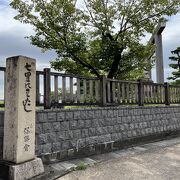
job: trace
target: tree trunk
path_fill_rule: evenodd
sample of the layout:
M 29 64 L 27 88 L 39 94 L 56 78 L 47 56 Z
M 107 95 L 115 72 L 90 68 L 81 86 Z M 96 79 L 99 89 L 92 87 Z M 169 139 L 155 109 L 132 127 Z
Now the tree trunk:
M 112 79 L 117 71 L 118 69 L 119 63 L 122 57 L 122 53 L 123 49 L 122 47 L 119 51 L 119 53 L 118 51 L 116 55 L 115 53 L 113 64 L 112 62 L 112 65 L 107 77 L 108 78 Z

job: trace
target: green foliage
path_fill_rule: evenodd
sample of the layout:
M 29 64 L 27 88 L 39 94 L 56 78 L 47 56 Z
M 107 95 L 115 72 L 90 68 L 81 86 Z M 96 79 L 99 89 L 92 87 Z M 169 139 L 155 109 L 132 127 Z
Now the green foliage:
M 76 168 L 74 169 L 77 170 L 84 170 L 88 167 L 87 166 L 84 162 L 80 162 Z
M 173 56 L 169 57 L 170 60 L 174 62 L 168 65 L 176 71 L 174 71 L 172 72 L 172 76 L 167 78 L 170 80 L 171 80 L 175 81 L 171 83 L 175 85 L 180 85 L 180 47 L 177 47 L 177 49 L 173 51 L 170 52 L 175 56 Z
M 35 34 L 29 37 L 33 45 L 35 45 L 43 49 L 43 51 L 50 50 L 55 50 L 57 54 L 57 58 L 51 62 L 52 67 L 57 70 L 64 71 L 67 73 L 96 76 L 105 75 L 110 78 L 130 79 L 140 77 L 144 75 L 144 70 L 147 70 L 151 68 L 152 64 L 151 62 L 147 63 L 147 58 L 151 55 L 154 50 L 154 47 L 150 45 L 146 46 L 140 43 L 141 38 L 144 37 L 146 32 L 152 33 L 159 20 L 165 15 L 173 15 L 177 13 L 180 2 L 179 0 L 126 0 L 122 1 L 116 0 L 41 0 L 30 0 L 26 1 L 22 0 L 12 0 L 11 6 L 19 12 L 15 18 L 23 23 L 34 25 Z

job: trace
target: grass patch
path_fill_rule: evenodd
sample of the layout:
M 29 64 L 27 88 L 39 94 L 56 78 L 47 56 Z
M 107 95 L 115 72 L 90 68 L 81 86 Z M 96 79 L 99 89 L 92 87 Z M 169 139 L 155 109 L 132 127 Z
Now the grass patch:
M 77 170 L 85 170 L 87 168 L 87 164 L 83 163 L 85 162 L 80 162 L 76 168 L 74 169 Z

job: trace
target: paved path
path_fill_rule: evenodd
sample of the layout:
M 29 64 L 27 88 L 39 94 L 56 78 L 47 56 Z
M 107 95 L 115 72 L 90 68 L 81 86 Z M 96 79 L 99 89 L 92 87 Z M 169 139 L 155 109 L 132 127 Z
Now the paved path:
M 86 165 L 86 163 L 90 165 L 86 170 L 82 171 L 74 171 L 58 179 L 59 180 L 180 180 L 180 138 L 174 138 L 176 139 L 167 140 L 148 144 L 115 152 L 106 154 L 93 156 L 89 158 L 83 158 L 85 159 L 63 162 L 58 164 L 52 165 L 51 169 L 56 166 L 57 170 L 57 165 L 62 168 L 71 169 L 77 166 L 82 160 Z

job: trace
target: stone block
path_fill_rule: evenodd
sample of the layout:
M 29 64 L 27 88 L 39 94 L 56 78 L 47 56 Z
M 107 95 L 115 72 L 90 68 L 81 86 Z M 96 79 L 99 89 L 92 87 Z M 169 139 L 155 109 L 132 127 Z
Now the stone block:
M 43 132 L 46 133 L 53 131 L 52 130 L 52 124 L 50 123 L 43 123 Z
M 64 121 L 65 119 L 65 112 L 58 112 L 57 115 L 57 121 Z
M 111 141 L 111 135 L 110 134 L 106 135 L 99 136 L 99 138 L 98 138 L 100 143 L 108 142 Z
M 114 116 L 113 114 L 114 117 L 118 117 L 118 109 L 114 110 L 113 112 Z
M 97 119 L 98 123 L 100 127 L 105 126 L 106 126 L 106 119 L 104 118 L 102 119 Z
M 93 119 L 92 122 L 92 127 L 99 127 L 100 126 L 99 123 L 98 119 Z
M 47 142 L 47 138 L 46 134 L 41 134 L 37 136 L 37 145 L 46 144 Z
M 102 113 L 101 110 L 95 110 L 94 113 L 94 118 L 96 118 L 97 119 L 102 117 Z
M 70 145 L 69 141 L 63 141 L 61 144 L 61 148 L 62 150 L 66 150 L 70 149 Z
M 74 114 L 74 119 L 76 120 L 81 119 L 81 112 L 79 111 L 75 111 Z
M 49 143 L 53 143 L 57 141 L 56 138 L 56 133 L 54 132 L 50 132 L 52 133 L 48 133 L 46 134 L 47 138 L 47 142 Z
M 81 130 L 77 129 L 78 130 L 73 130 L 73 138 L 76 139 L 80 139 L 81 137 Z
M 115 132 L 114 131 L 114 127 L 112 126 L 108 126 L 107 129 L 108 127 L 108 132 L 111 133 Z
M 88 129 L 84 129 L 80 130 L 82 131 L 82 138 L 88 137 L 89 136 Z
M 120 125 L 115 125 L 114 127 L 113 125 L 114 131 L 115 132 L 117 133 L 120 132 Z
M 52 151 L 52 143 L 48 143 L 43 145 L 42 146 L 42 153 L 46 153 L 44 154 L 48 153 L 51 153 Z
M 1 178 L 4 179 L 17 180 L 21 180 L 30 179 L 43 173 L 44 171 L 44 169 L 42 161 L 40 158 L 36 158 L 36 159 L 19 164 L 15 165 L 4 165 L 4 169 L 8 172 L 0 172 L 0 180 Z M 6 175 L 6 177 L 3 177 L 2 174 Z M 0 165 L 1 167 L 3 166 L 1 165 Z M 6 166 L 8 167 L 5 167 Z
M 121 117 L 117 117 L 117 124 L 121 124 L 122 122 L 122 118 Z
M 114 117 L 114 115 L 113 110 L 108 110 L 107 114 L 109 118 L 110 117 Z
M 56 118 L 56 113 L 54 112 L 50 112 L 52 113 L 48 113 L 48 122 L 51 121 L 49 122 L 56 121 L 57 117 Z
M 68 122 L 69 121 L 73 120 L 73 112 L 67 111 L 69 112 L 65 112 L 65 118 Z
M 96 134 L 96 129 L 94 128 L 89 128 L 89 136 L 95 136 Z
M 92 136 L 94 137 L 90 137 L 86 139 L 87 144 L 97 144 L 99 141 L 99 136 Z
M 65 122 L 60 122 L 60 130 L 69 130 L 69 123 L 70 125 L 69 121 L 63 121 Z
M 101 135 L 106 134 L 108 131 L 107 127 L 100 127 L 96 128 L 96 134 L 100 136 Z
M 78 130 L 80 128 L 84 128 L 85 126 L 85 121 L 83 120 L 78 120 L 77 125 Z
M 131 124 L 130 122 L 129 127 L 131 130 L 135 128 L 134 124 L 132 122 Z
M 77 120 L 74 120 L 70 121 L 70 129 L 73 129 L 71 130 L 76 129 L 77 129 L 78 125 L 78 124 Z
M 111 138 L 113 141 L 117 141 L 120 140 L 120 133 L 113 133 L 112 135 L 111 133 Z
M 36 124 L 35 128 L 36 126 L 36 131 L 35 131 L 37 135 L 40 134 L 44 133 L 43 132 L 43 129 L 42 124 Z
M 53 132 L 57 132 L 60 131 L 60 122 L 53 122 L 52 125 L 52 130 Z
M 59 142 L 55 142 L 57 143 L 53 143 L 52 146 L 52 152 L 59 152 L 61 149 L 61 143 Z
M 105 108 L 103 111 L 102 109 L 102 118 L 107 118 L 108 114 L 108 112 Z
M 85 111 L 80 111 L 80 119 L 83 120 L 90 118 L 89 117 L 89 111 L 87 111 L 83 110 Z
M 64 131 L 59 131 L 61 132 L 57 132 L 57 141 L 61 141 L 66 140 L 66 132 Z
M 68 140 L 73 139 L 73 131 L 71 130 L 67 130 L 69 131 L 65 131 L 65 135 L 66 139 L 70 139 Z
M 45 112 L 41 113 L 37 112 L 36 115 L 36 121 L 40 123 L 43 123 L 48 122 L 47 113 L 43 113 Z
M 91 120 L 86 120 L 84 121 L 85 125 L 85 128 L 89 128 L 93 125 L 92 124 Z

